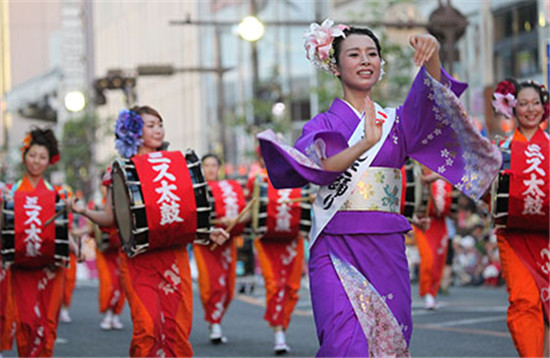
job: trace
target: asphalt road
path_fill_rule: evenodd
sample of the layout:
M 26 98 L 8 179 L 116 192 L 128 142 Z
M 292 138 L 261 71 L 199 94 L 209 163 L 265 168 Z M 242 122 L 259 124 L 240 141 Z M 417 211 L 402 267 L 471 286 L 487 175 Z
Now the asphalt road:
M 440 308 L 436 311 L 425 311 L 422 300 L 417 296 L 417 287 L 413 284 L 413 307 L 414 329 L 410 348 L 412 357 L 517 357 L 516 352 L 507 329 L 505 320 L 507 303 L 504 287 L 497 288 L 477 287 L 452 287 L 450 295 L 440 297 Z M 273 333 L 263 319 L 264 307 L 264 291 L 260 281 L 253 294 L 238 294 L 226 314 L 223 325 L 228 342 L 222 345 L 211 345 L 208 339 L 208 327 L 203 318 L 203 312 L 198 293 L 195 288 L 193 327 L 190 339 L 196 357 L 273 357 Z M 98 313 L 97 292 L 97 283 L 93 281 L 78 282 L 74 295 L 71 311 L 73 322 L 69 324 L 60 323 L 54 355 L 61 357 L 127 357 L 132 331 L 128 307 L 125 307 L 122 318 L 125 328 L 121 331 L 100 331 L 99 324 L 101 318 Z M 300 298 L 287 333 L 287 342 L 292 350 L 289 357 L 313 357 L 318 349 L 308 290 L 303 287 L 300 293 Z M 17 356 L 15 346 L 12 351 L 4 352 L 5 357 Z

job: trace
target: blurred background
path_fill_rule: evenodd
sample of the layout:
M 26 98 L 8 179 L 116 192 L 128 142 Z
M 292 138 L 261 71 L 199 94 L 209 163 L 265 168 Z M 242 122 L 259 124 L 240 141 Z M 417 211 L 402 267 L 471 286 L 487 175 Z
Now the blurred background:
M 462 100 L 481 131 L 490 138 L 513 132 L 514 122 L 495 117 L 489 102 L 496 83 L 508 77 L 536 80 L 547 85 L 550 35 L 550 0 L 437 1 L 293 0 L 212 0 L 167 2 L 157 1 L 41 1 L 1 0 L 1 70 L 0 181 L 9 182 L 19 177 L 21 143 L 26 131 L 33 125 L 54 127 L 62 145 L 62 160 L 49 175 L 53 183 L 64 183 L 82 190 L 85 197 L 98 197 L 99 174 L 115 158 L 113 126 L 119 111 L 136 104 L 153 106 L 163 117 L 171 150 L 195 149 L 199 155 L 212 151 L 224 158 L 226 176 L 246 176 L 255 162 L 255 133 L 271 127 L 293 143 L 308 119 L 328 107 L 335 96 L 339 96 L 339 86 L 332 76 L 319 72 L 306 60 L 302 36 L 313 20 L 319 23 L 328 17 L 339 23 L 371 27 L 381 39 L 386 75 L 376 89 L 374 98 L 383 105 L 398 105 L 403 101 L 416 72 L 407 39 L 410 34 L 430 32 L 440 40 L 442 64 L 452 76 L 470 85 Z

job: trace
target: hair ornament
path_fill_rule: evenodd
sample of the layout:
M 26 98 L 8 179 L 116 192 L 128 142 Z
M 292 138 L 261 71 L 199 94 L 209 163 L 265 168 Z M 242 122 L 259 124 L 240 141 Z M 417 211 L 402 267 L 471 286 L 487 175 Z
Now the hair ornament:
M 501 114 L 509 119 L 513 118 L 513 108 L 517 105 L 516 92 L 516 87 L 511 81 L 505 80 L 498 83 L 498 84 L 493 95 L 494 99 L 491 103 L 496 112 Z
M 121 157 L 129 158 L 137 154 L 139 146 L 143 143 L 142 136 L 144 123 L 142 118 L 136 111 L 125 109 L 119 112 L 119 115 L 115 123 L 115 147 Z
M 336 70 L 336 61 L 334 57 L 334 52 L 332 45 L 334 38 L 341 36 L 345 38 L 344 30 L 350 29 L 349 27 L 342 24 L 335 25 L 332 19 L 326 18 L 321 25 L 311 22 L 309 31 L 304 34 L 305 41 L 304 46 L 306 50 L 306 56 L 315 66 L 319 68 L 334 74 Z

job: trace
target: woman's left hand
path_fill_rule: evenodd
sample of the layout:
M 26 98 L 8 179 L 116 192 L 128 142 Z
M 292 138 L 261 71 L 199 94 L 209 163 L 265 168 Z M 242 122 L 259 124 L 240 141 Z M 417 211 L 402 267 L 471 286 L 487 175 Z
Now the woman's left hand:
M 415 49 L 415 52 L 413 58 L 414 61 L 417 66 L 422 66 L 431 59 L 434 54 L 437 54 L 440 46 L 438 40 L 433 36 L 429 34 L 422 34 L 418 35 L 414 35 L 410 36 L 409 41 L 410 45 Z

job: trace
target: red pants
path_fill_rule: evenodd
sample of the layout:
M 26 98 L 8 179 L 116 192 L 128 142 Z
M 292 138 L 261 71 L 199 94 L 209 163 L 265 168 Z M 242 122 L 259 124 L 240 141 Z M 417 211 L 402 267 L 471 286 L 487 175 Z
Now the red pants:
M 19 356 L 30 357 L 52 357 L 54 345 L 57 334 L 58 317 L 63 297 L 64 269 L 60 268 L 52 269 L 48 268 L 28 269 L 17 269 L 11 268 L 14 310 L 16 322 L 16 337 Z
M 265 241 L 260 239 L 255 241 L 255 245 L 258 253 L 258 257 L 265 283 L 266 293 L 266 310 L 264 319 L 269 322 L 270 326 L 282 326 L 286 330 L 290 321 L 291 315 L 298 300 L 298 292 L 300 287 L 304 253 L 304 242 L 302 238 L 298 238 L 293 240 L 283 240 L 279 241 L 273 240 Z
M 438 294 L 447 255 L 447 245 L 448 241 L 446 224 L 444 218 L 430 217 L 430 227 L 424 232 L 413 225 L 414 232 L 421 260 L 420 262 L 419 293 L 421 297 L 429 293 L 434 297 Z
M 120 276 L 120 263 L 119 252 L 114 250 L 113 251 L 103 252 L 96 250 L 96 260 L 99 278 L 99 306 L 100 314 L 110 310 L 117 315 L 121 313 L 124 306 L 125 299 Z
M 65 269 L 64 277 L 63 302 L 63 306 L 68 307 L 70 306 L 74 289 L 76 282 L 77 261 L 75 253 L 69 253 L 70 262 L 69 263 L 69 267 Z
M 120 265 L 122 281 L 131 311 L 131 315 L 134 329 L 130 349 L 130 357 L 190 357 L 193 353 L 189 340 L 192 320 L 192 288 L 189 261 L 185 247 L 179 246 L 172 248 L 155 250 L 141 254 L 133 258 L 128 258 L 124 253 L 120 253 Z
M 502 268 L 502 273 L 507 285 L 507 289 L 509 293 L 509 305 L 507 317 L 507 323 L 515 345 L 518 352 L 521 357 L 541 357 L 543 353 L 544 337 L 544 322 L 542 305 L 539 290 L 531 274 L 522 261 L 512 249 L 506 237 L 498 234 L 498 244 L 499 252 Z
M 234 240 L 229 240 L 228 242 L 211 250 L 211 246 L 198 245 L 194 245 L 194 249 L 199 275 L 199 283 L 201 299 L 205 312 L 205 320 L 210 323 L 220 323 L 234 295 L 236 274 L 236 246 Z

